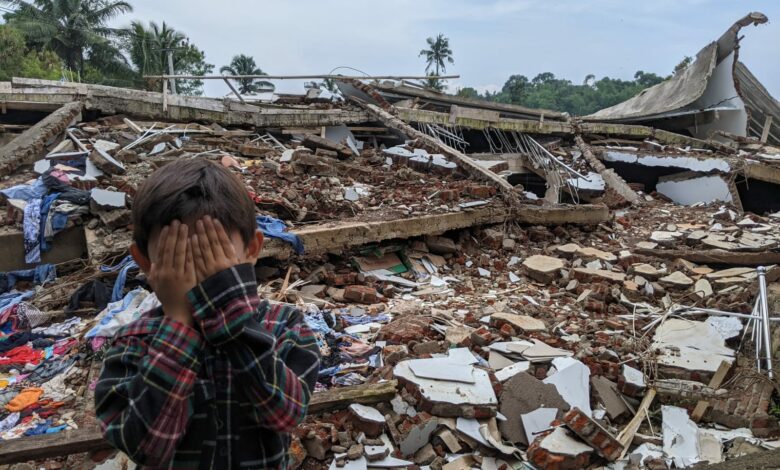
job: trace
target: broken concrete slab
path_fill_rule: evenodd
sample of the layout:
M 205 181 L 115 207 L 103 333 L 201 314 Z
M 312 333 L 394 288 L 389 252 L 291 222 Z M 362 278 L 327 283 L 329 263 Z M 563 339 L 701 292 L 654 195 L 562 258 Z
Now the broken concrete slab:
M 124 208 L 126 204 L 126 194 L 123 192 L 113 191 L 97 188 L 93 188 L 90 192 L 90 203 L 91 209 L 95 212 L 103 210 L 111 210 Z
M 713 290 L 711 284 L 705 279 L 700 279 L 696 281 L 694 287 L 694 291 L 699 297 L 704 298 L 709 297 L 713 295 Z
M 590 404 L 590 370 L 584 363 L 572 358 L 567 357 L 553 359 L 553 366 L 559 370 L 543 380 L 544 384 L 551 384 L 555 386 L 559 394 L 570 406 L 579 408 L 589 416 L 591 416 L 592 412 Z
M 652 347 L 662 353 L 656 357 L 660 364 L 693 372 L 715 373 L 722 361 L 733 363 L 735 359 L 733 350 L 725 345 L 725 340 L 716 327 L 706 322 L 695 321 L 672 318 L 667 320 L 657 328 L 653 341 Z
M 519 332 L 535 332 L 546 331 L 547 327 L 543 321 L 526 315 L 521 315 L 504 312 L 499 312 L 491 315 L 491 324 L 499 327 L 504 323 L 508 323 Z
M 529 413 L 540 408 L 552 408 L 558 410 L 569 410 L 569 405 L 558 392 L 556 387 L 551 384 L 546 384 L 525 372 L 520 372 L 505 383 L 501 395 L 499 411 L 509 419 L 499 423 L 499 428 L 504 439 L 515 444 L 529 445 L 521 417 L 524 414 Z
M 617 384 L 603 376 L 591 376 L 591 383 L 595 396 L 605 408 L 606 412 L 610 419 L 615 420 L 629 413 L 630 411 L 624 400 L 620 397 Z
M 541 255 L 534 255 L 525 259 L 522 263 L 530 277 L 539 282 L 544 283 L 550 283 L 556 278 L 559 272 L 565 265 L 563 261 L 557 258 Z
M 601 269 L 579 268 L 572 269 L 573 277 L 576 279 L 589 282 L 599 280 L 605 280 L 613 282 L 618 282 L 622 283 L 626 278 L 626 274 Z
M 612 253 L 608 252 L 592 247 L 586 247 L 582 248 L 579 248 L 576 253 L 585 259 L 596 259 L 607 262 L 612 263 L 616 262 L 618 258 Z
M 673 287 L 686 288 L 691 286 L 695 283 L 693 280 L 683 273 L 679 271 L 676 271 L 668 275 L 659 279 L 659 282 L 665 285 Z
M 348 408 L 355 424 L 355 427 L 363 432 L 369 437 L 377 437 L 383 433 L 385 424 L 385 417 L 376 408 L 356 403 L 350 405 Z
M 521 415 L 521 420 L 526 436 L 526 442 L 533 442 L 539 434 L 550 429 L 552 426 L 552 422 L 557 419 L 559 411 L 557 408 L 540 408 Z

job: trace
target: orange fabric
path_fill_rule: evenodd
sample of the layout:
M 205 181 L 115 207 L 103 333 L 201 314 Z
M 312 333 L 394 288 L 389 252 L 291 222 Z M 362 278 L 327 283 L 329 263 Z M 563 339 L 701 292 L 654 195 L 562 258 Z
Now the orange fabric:
M 25 388 L 4 407 L 9 411 L 14 412 L 20 411 L 37 402 L 44 392 L 42 388 Z

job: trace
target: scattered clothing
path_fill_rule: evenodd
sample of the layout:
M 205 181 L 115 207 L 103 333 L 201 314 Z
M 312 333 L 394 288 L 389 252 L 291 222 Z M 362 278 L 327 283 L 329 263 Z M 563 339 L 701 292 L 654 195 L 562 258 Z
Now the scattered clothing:
M 37 285 L 43 285 L 56 279 L 56 269 L 54 265 L 50 264 L 41 264 L 32 269 L 21 270 L 6 272 L 0 272 L 0 293 L 4 293 L 14 288 L 18 281 L 26 281 L 31 282 Z
M 43 388 L 26 388 L 13 398 L 5 407 L 9 412 L 18 412 L 37 402 L 43 393 Z
M 20 416 L 20 412 L 15 412 L 10 414 L 4 419 L 0 421 L 0 433 L 4 432 L 14 427 L 18 423 Z
M 267 216 L 256 215 L 256 221 L 258 228 L 264 235 L 264 236 L 281 239 L 291 244 L 298 255 L 304 254 L 304 248 L 303 241 L 295 234 L 287 231 L 287 226 L 282 220 Z
M 25 261 L 29 264 L 36 264 L 40 262 L 41 252 L 40 242 L 41 228 L 41 212 L 42 198 L 30 200 L 24 210 L 23 228 L 24 238 Z
M 89 303 L 94 304 L 95 309 L 99 311 L 104 310 L 110 301 L 111 297 L 111 292 L 104 282 L 97 280 L 93 280 L 81 286 L 72 294 L 68 305 L 65 310 L 68 313 L 82 308 L 84 303 Z
M 40 363 L 43 358 L 42 352 L 26 345 L 24 346 L 20 346 L 10 350 L 0 355 L 0 365 L 8 365 L 17 367 L 24 366 L 28 364 L 32 364 L 36 365 Z
M 29 330 L 45 323 L 52 318 L 52 314 L 47 312 L 42 311 L 33 305 L 26 302 L 21 302 L 13 307 L 11 318 L 13 324 L 12 326 L 14 330 Z
M 119 301 L 123 296 L 124 287 L 127 279 L 128 272 L 133 269 L 137 270 L 139 267 L 133 258 L 128 255 L 118 265 L 111 267 L 103 265 L 99 266 L 102 272 L 113 272 L 120 271 L 115 282 L 112 293 L 111 300 L 113 302 Z
M 32 200 L 42 198 L 49 190 L 40 177 L 31 184 L 24 184 L 11 187 L 6 189 L 0 190 L 0 194 L 2 194 L 9 199 L 18 199 L 29 203 Z
M 0 355 L 17 347 L 22 346 L 34 340 L 41 338 L 43 336 L 25 331 L 19 331 L 17 332 L 5 337 L 0 337 Z
M 95 318 L 99 323 L 86 333 L 86 338 L 105 337 L 113 337 L 120 328 L 129 324 L 139 318 L 142 313 L 152 310 L 160 306 L 160 304 L 155 294 L 147 291 L 141 288 L 137 288 L 129 292 L 124 298 L 110 304 L 101 312 Z
M 78 317 L 72 317 L 63 322 L 52 324 L 46 327 L 38 327 L 33 329 L 32 332 L 47 336 L 60 337 L 71 336 L 81 331 L 84 327 L 82 319 Z

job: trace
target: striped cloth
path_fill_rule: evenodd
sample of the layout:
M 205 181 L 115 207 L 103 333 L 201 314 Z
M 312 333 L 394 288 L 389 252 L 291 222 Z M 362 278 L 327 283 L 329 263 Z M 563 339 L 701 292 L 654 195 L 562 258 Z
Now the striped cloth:
M 102 373 L 95 389 L 96 414 L 103 427 L 106 439 L 144 468 L 186 469 L 285 468 L 288 462 L 289 432 L 303 419 L 319 370 L 319 350 L 300 310 L 284 305 L 272 305 L 258 297 L 253 265 L 243 264 L 215 274 L 188 293 L 196 325 L 194 329 L 164 316 L 161 309 L 152 310 L 118 332 L 114 344 L 105 356 Z

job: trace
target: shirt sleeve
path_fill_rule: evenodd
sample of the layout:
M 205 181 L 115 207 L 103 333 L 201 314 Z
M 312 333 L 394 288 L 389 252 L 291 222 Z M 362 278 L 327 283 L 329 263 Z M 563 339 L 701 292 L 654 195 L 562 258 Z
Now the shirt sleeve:
M 260 302 L 252 265 L 242 264 L 220 272 L 200 284 L 188 294 L 194 309 L 194 317 L 201 326 L 206 340 L 222 350 L 227 356 L 234 370 L 236 383 L 242 389 L 251 405 L 251 417 L 260 425 L 279 432 L 288 432 L 304 418 L 319 369 L 319 351 L 312 332 L 305 323 L 303 316 L 297 309 L 284 305 L 269 306 L 267 302 Z
M 163 466 L 173 458 L 177 445 L 186 432 L 192 410 L 188 401 L 201 366 L 197 356 L 204 343 L 199 332 L 177 321 L 164 317 L 159 321 L 159 327 L 146 334 L 131 329 L 121 332 L 112 348 L 107 352 L 95 391 L 96 415 L 103 428 L 105 437 L 113 446 L 124 452 L 136 463 L 149 466 Z

